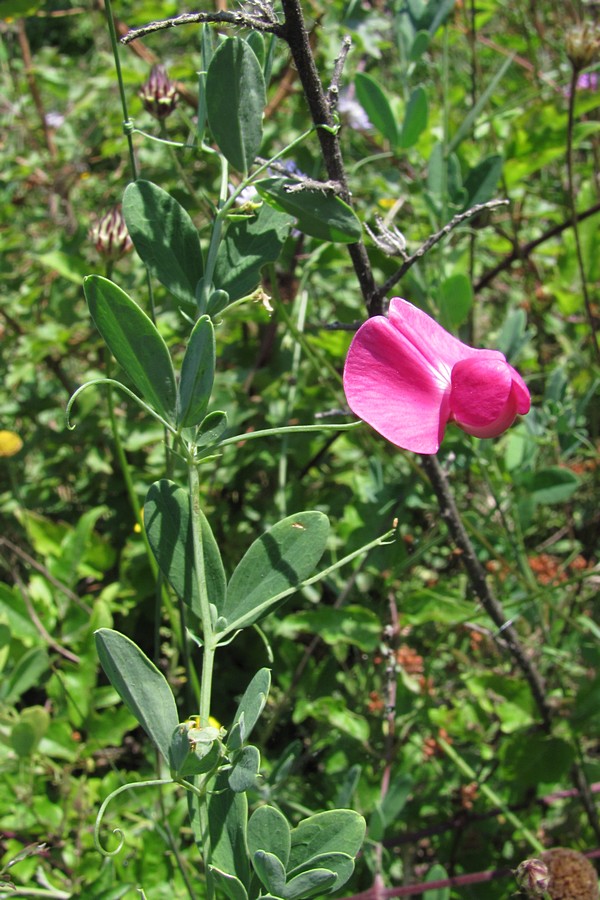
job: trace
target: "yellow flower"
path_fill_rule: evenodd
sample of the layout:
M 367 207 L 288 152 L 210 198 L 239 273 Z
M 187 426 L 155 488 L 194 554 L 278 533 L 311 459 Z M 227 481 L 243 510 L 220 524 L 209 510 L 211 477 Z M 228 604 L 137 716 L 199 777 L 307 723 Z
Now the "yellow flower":
M 0 457 L 11 457 L 17 454 L 22 448 L 23 442 L 19 435 L 14 432 L 7 430 L 0 430 Z

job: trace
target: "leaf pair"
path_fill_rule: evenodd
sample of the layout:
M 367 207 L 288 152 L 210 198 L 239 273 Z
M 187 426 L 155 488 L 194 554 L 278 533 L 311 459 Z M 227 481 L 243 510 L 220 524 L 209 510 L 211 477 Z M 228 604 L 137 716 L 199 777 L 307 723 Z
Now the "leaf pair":
M 280 521 L 252 544 L 236 568 L 228 584 L 217 544 L 206 518 L 200 513 L 205 581 L 209 602 L 213 608 L 217 637 L 221 639 L 229 633 L 257 622 L 300 585 L 314 570 L 324 551 L 329 531 L 329 522 L 325 515 L 317 511 L 305 511 Z M 144 519 L 149 541 L 161 570 L 179 597 L 200 616 L 200 600 L 194 567 L 194 551 L 189 492 L 167 480 L 162 480 L 152 485 L 147 494 Z
M 112 282 L 99 276 L 90 276 L 84 280 L 84 290 L 92 318 L 108 347 L 136 388 L 157 414 L 170 425 L 180 428 L 198 426 L 205 416 L 213 385 L 216 354 L 213 325 L 208 315 L 200 317 L 192 330 L 182 365 L 180 382 L 178 387 L 173 366 L 167 346 L 152 321 L 128 295 Z

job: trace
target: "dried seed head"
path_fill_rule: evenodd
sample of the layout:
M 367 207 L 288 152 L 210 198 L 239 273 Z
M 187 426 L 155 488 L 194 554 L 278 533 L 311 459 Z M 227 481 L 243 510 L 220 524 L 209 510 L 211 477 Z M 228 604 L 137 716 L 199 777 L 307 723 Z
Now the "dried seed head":
M 165 118 L 173 112 L 177 105 L 178 93 L 174 82 L 169 79 L 165 67 L 161 65 L 154 65 L 151 70 L 149 78 L 141 87 L 139 93 L 145 109 L 155 117 L 160 120 Z
M 600 47 L 600 34 L 598 30 L 595 26 L 588 22 L 575 25 L 567 31 L 566 38 L 566 52 L 575 72 L 578 72 L 591 64 L 597 58 Z
M 550 876 L 550 882 L 548 891 L 552 900 L 597 900 L 600 896 L 598 888 L 598 875 L 593 865 L 582 853 L 566 848 L 554 848 L 542 854 L 542 860 L 547 866 Z
M 550 882 L 550 874 L 547 866 L 541 859 L 533 858 L 522 862 L 514 872 L 519 889 L 528 897 L 533 898 L 543 897 L 549 886 Z
M 119 259 L 131 250 L 133 246 L 120 206 L 116 206 L 107 213 L 90 229 L 89 236 L 99 254 L 108 260 L 115 261 Z

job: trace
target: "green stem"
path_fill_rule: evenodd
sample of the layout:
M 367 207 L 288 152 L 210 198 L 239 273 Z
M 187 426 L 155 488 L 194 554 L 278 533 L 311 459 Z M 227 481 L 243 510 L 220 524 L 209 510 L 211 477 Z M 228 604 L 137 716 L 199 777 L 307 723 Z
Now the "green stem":
M 579 225 L 576 204 L 576 193 L 574 177 L 574 113 L 579 71 L 573 67 L 570 85 L 568 112 L 567 141 L 567 155 L 566 162 L 567 166 L 568 194 L 575 245 L 577 262 L 580 278 L 586 316 L 589 324 L 596 361 L 600 364 L 600 347 L 596 333 L 593 312 L 589 295 L 579 229 Z
M 137 168 L 136 164 L 132 137 L 128 112 L 126 95 L 119 58 L 118 43 L 112 10 L 111 0 L 105 0 L 105 7 L 110 37 L 118 83 L 124 121 L 123 125 L 128 144 L 130 163 L 133 181 L 137 180 Z
M 209 722 L 211 699 L 212 680 L 216 645 L 211 614 L 209 597 L 207 592 L 200 504 L 200 488 L 198 470 L 194 459 L 191 454 L 188 460 L 188 479 L 190 495 L 191 515 L 194 555 L 194 568 L 200 602 L 201 620 L 203 636 L 203 652 L 202 673 L 200 687 L 199 716 L 201 727 L 207 726 Z
M 324 425 L 283 426 L 251 432 L 227 438 L 222 441 L 218 444 L 218 448 L 249 440 L 286 434 L 319 433 L 325 431 L 344 431 L 353 429 L 363 424 L 362 421 L 356 421 L 349 423 L 343 423 L 332 425 Z
M 545 848 L 535 836 L 507 806 L 501 798 L 485 782 L 480 782 L 476 773 L 449 743 L 439 737 L 435 740 L 447 756 L 466 777 L 477 783 L 478 788 L 492 804 L 500 809 L 502 813 L 515 829 L 521 832 L 536 854 L 542 854 Z

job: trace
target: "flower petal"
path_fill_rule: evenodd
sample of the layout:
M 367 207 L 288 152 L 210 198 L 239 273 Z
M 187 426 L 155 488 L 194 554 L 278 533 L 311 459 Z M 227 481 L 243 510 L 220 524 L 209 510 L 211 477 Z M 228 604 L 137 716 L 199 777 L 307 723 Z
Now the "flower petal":
M 434 368 L 447 370 L 448 374 L 457 362 L 477 355 L 483 351 L 471 348 L 449 333 L 430 316 L 407 301 L 400 298 L 394 298 L 390 301 L 389 314 L 389 320 L 401 334 L 423 354 Z M 503 355 L 495 351 L 486 351 L 492 354 L 504 359 Z
M 513 382 L 513 369 L 505 360 L 491 357 L 484 350 L 479 357 L 461 361 L 455 365 L 452 371 L 452 387 L 450 400 L 451 414 L 459 426 L 468 433 L 477 437 L 486 438 L 498 436 L 510 426 L 517 415 L 519 402 L 522 402 L 522 385 Z
M 418 347 L 388 319 L 378 315 L 364 323 L 354 337 L 347 356 L 344 372 L 344 388 L 349 405 L 353 412 L 395 445 L 410 451 L 428 454 L 437 453 L 449 414 L 450 378 L 427 359 Z

